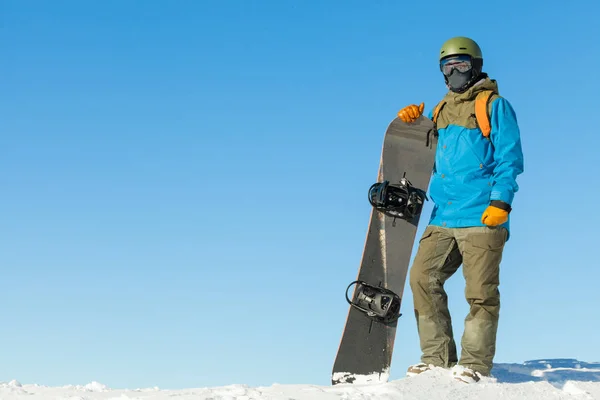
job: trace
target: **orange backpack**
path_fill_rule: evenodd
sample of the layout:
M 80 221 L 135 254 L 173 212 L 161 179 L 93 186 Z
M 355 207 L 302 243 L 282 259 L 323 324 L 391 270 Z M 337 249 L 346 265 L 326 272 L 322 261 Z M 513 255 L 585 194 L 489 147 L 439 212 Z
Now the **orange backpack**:
M 489 138 L 490 133 L 491 129 L 488 111 L 488 107 L 491 99 L 494 92 L 490 90 L 486 90 L 481 92 L 477 94 L 475 101 L 475 115 L 477 122 L 478 126 L 482 133 L 485 138 Z M 433 114 L 433 121 L 436 125 L 438 116 L 441 110 L 446 103 L 443 99 L 435 108 Z

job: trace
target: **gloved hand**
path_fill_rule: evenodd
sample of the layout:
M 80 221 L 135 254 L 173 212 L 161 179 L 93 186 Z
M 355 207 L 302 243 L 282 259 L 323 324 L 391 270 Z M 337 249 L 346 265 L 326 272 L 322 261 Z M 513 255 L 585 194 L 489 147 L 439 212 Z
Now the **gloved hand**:
M 510 205 L 501 201 L 492 201 L 490 205 L 486 209 L 483 214 L 481 220 L 482 223 L 488 226 L 495 226 L 503 224 L 508 221 L 508 216 L 511 210 Z
M 398 116 L 403 122 L 407 123 L 411 123 L 415 121 L 423 114 L 424 108 L 424 103 L 422 103 L 418 106 L 414 105 L 410 105 L 405 107 L 398 112 Z

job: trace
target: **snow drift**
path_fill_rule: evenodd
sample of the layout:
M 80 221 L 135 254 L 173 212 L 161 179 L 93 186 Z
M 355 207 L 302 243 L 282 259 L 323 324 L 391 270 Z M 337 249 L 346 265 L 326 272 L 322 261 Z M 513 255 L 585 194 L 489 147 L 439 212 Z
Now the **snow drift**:
M 176 390 L 162 390 L 158 388 L 140 389 L 111 389 L 100 383 L 94 382 L 81 386 L 48 387 L 35 384 L 22 385 L 16 380 L 0 384 L 0 399 L 67 399 L 74 400 L 145 399 L 164 400 L 175 397 L 181 400 L 191 399 L 199 400 L 363 400 L 422 399 L 426 400 L 443 399 L 451 400 L 488 399 L 516 400 L 531 399 L 549 400 L 558 399 L 600 399 L 600 363 L 581 362 L 573 359 L 530 360 L 522 364 L 496 364 L 493 371 L 494 377 L 485 379 L 478 383 L 469 385 L 451 379 L 447 370 L 437 369 L 414 377 L 399 379 L 385 384 L 324 386 L 310 385 L 281 385 L 277 384 L 267 387 L 250 387 L 246 385 L 234 385 L 219 387 Z

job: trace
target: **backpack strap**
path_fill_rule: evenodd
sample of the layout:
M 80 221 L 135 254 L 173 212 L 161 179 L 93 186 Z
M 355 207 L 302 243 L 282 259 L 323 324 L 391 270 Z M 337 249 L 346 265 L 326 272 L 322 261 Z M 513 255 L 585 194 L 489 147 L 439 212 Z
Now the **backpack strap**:
M 484 137 L 488 138 L 491 132 L 490 119 L 488 111 L 488 107 L 494 93 L 490 90 L 479 92 L 475 101 L 475 114 L 478 125 Z
M 445 100 L 441 100 L 436 106 L 434 109 L 432 117 L 432 121 L 433 121 L 436 126 L 437 124 L 437 119 L 441 110 L 446 103 L 446 101 Z

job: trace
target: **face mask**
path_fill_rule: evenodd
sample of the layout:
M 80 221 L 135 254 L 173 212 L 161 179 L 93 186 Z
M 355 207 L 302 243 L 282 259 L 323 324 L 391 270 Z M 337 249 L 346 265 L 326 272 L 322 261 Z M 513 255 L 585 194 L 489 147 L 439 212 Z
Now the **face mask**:
M 454 92 L 461 92 L 465 90 L 472 77 L 471 71 L 465 72 L 460 72 L 457 70 L 453 70 L 450 76 L 447 76 L 447 82 L 450 89 Z

